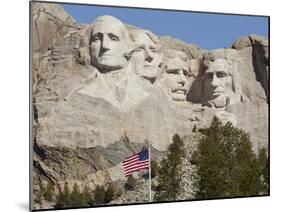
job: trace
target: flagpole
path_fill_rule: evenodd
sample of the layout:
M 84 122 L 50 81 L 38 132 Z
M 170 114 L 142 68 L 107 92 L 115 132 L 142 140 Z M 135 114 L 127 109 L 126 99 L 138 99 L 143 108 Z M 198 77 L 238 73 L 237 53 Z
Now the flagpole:
M 152 198 L 151 187 L 151 154 L 150 147 L 150 143 L 148 140 L 149 152 L 149 188 L 150 202 L 152 202 Z

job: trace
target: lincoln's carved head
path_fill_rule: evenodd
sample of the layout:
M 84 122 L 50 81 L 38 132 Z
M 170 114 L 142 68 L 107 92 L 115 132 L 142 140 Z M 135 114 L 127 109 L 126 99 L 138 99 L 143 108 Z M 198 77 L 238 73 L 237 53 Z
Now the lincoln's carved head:
M 126 28 L 122 22 L 115 18 L 111 16 L 99 16 L 92 25 L 90 36 L 89 44 L 91 60 L 91 64 L 99 69 L 101 73 L 109 72 L 110 71 L 122 69 L 127 63 L 128 59 L 127 55 L 129 51 L 129 42 L 130 44 L 129 34 Z
M 135 45 L 134 44 L 135 47 L 132 56 L 132 61 L 134 62 L 135 66 L 135 72 L 141 77 L 153 83 L 157 77 L 160 71 L 160 67 L 162 59 L 162 56 L 160 52 L 160 40 L 151 32 L 147 30 L 131 30 L 130 32 L 130 36 Z
M 237 65 L 237 63 L 235 60 L 235 54 L 237 57 L 235 50 L 218 49 L 211 52 L 205 53 L 202 60 L 203 66 L 203 81 L 204 91 L 205 97 L 209 106 L 213 106 L 217 108 L 221 108 L 226 106 L 229 104 L 240 100 L 239 98 L 241 93 L 240 82 Z

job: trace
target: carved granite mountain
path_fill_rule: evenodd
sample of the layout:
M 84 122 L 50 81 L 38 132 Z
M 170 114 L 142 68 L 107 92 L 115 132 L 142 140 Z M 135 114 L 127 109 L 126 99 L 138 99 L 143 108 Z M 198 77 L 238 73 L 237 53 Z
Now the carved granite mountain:
M 269 72 L 268 49 L 268 40 L 255 34 L 237 39 L 231 48 L 207 51 L 169 36 L 158 37 L 151 32 L 134 26 L 124 24 L 112 17 L 102 15 L 94 24 L 80 25 L 57 4 L 33 3 L 33 70 L 32 74 L 33 84 L 33 135 L 34 149 L 33 160 L 34 168 L 33 172 L 34 194 L 37 195 L 40 181 L 44 184 L 50 182 L 54 184 L 56 193 L 62 190 L 65 180 L 72 186 L 76 182 L 82 187 L 87 184 L 92 190 L 98 185 L 107 185 L 113 182 L 124 182 L 125 179 L 121 162 L 127 157 L 141 150 L 149 141 L 152 145 L 152 158 L 158 161 L 163 157 L 175 133 L 183 137 L 191 134 L 193 128 L 208 127 L 215 114 L 224 122 L 229 121 L 250 133 L 255 152 L 260 147 L 268 145 L 268 80 Z M 109 60 L 98 60 L 99 55 L 94 54 L 100 38 L 94 33 L 101 27 L 108 27 L 104 23 L 109 20 L 112 26 L 123 28 L 126 40 L 123 46 L 126 51 L 114 64 Z M 231 79 L 226 84 L 226 91 L 221 95 L 222 91 L 212 85 L 208 78 L 216 75 L 216 70 L 220 70 Z M 154 64 L 158 71 L 154 76 L 148 75 L 151 61 L 157 57 L 163 60 L 158 64 Z M 185 140 L 185 145 L 193 148 L 191 137 Z M 156 47 L 151 53 L 147 46 L 147 42 Z M 141 39 L 132 33 L 137 30 L 141 32 Z M 148 53 L 144 59 L 142 54 L 145 49 Z M 35 209 L 44 207 L 35 203 Z M 127 198 L 130 194 L 125 194 L 121 197 Z
M 72 28 L 77 28 L 77 25 L 75 21 L 69 14 L 65 12 L 62 6 L 54 4 L 35 4 L 33 8 L 33 33 L 32 37 L 33 41 L 33 51 L 36 52 L 40 51 L 42 52 L 47 49 L 52 47 L 56 39 L 58 39 L 65 34 Z

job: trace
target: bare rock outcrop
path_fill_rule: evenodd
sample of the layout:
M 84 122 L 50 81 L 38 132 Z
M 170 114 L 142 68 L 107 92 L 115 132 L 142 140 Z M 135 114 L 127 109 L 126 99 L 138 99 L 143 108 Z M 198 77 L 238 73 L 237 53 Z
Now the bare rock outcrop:
M 242 85 L 244 91 L 248 98 L 252 99 L 259 98 L 268 100 L 268 94 L 269 84 L 268 86 L 269 78 L 269 57 L 268 53 L 269 51 L 269 47 L 268 40 L 261 36 L 253 34 L 251 35 L 239 38 L 231 47 L 238 50 L 239 54 L 243 61 L 245 70 L 241 74 L 244 79 L 250 79 L 248 80 L 243 80 Z M 262 87 L 259 86 L 257 82 L 259 82 Z M 264 90 L 262 92 L 261 88 Z
M 65 12 L 62 6 L 54 4 L 37 3 L 32 5 L 33 14 L 32 19 L 32 24 L 33 31 L 32 29 L 33 36 L 32 34 L 33 44 L 33 52 L 43 51 L 49 48 L 52 48 L 54 44 L 53 42 L 57 39 L 69 32 L 69 30 L 73 28 L 77 28 L 76 21 L 69 14 Z

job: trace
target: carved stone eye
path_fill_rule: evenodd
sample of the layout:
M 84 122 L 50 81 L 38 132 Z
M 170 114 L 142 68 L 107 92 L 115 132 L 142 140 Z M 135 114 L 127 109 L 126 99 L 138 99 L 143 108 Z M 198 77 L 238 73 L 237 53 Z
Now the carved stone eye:
M 113 41 L 119 41 L 120 40 L 118 36 L 111 34 L 109 34 L 109 38 Z
M 95 42 L 101 40 L 101 37 L 98 35 L 92 37 L 92 42 Z
M 184 69 L 182 69 L 184 76 L 188 76 L 188 71 Z
M 222 78 L 227 76 L 228 75 L 224 72 L 216 72 L 217 79 L 218 78 Z
M 143 50 L 144 49 L 140 47 L 140 48 L 135 49 L 135 52 L 142 52 Z
M 171 74 L 178 74 L 179 70 L 177 69 L 170 69 L 166 71 L 168 72 L 166 73 Z
M 213 73 L 207 73 L 206 75 L 209 80 L 212 80 L 213 78 Z
M 91 38 L 91 42 L 95 42 L 100 41 L 102 40 L 103 36 L 101 33 L 93 33 Z
M 149 48 L 151 52 L 156 53 L 157 53 L 157 52 L 156 48 L 152 47 Z

